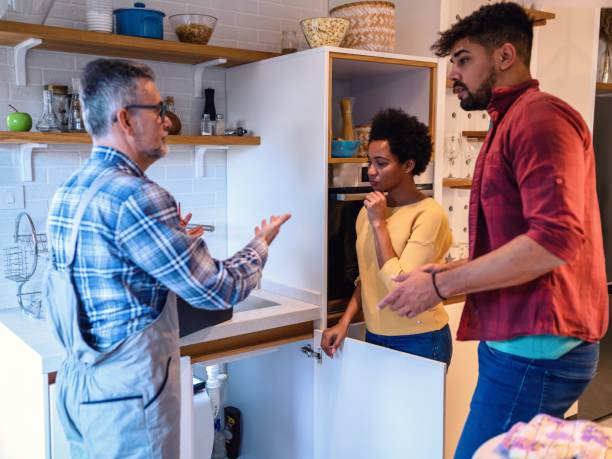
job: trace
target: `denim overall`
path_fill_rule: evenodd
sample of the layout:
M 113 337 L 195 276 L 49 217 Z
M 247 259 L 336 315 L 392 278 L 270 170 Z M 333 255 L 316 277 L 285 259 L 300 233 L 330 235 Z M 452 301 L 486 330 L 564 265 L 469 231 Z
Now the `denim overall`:
M 161 314 L 151 324 L 101 353 L 88 345 L 83 338 L 79 326 L 78 301 L 72 281 L 72 272 L 79 226 L 85 210 L 95 193 L 116 174 L 112 172 L 96 179 L 92 185 L 82 196 L 77 209 L 67 253 L 67 266 L 65 271 L 59 271 L 51 264 L 44 281 L 44 296 L 54 332 L 67 353 L 58 372 L 57 381 L 57 409 L 74 458 L 179 458 L 180 383 L 179 378 L 179 341 L 176 296 L 170 291 Z

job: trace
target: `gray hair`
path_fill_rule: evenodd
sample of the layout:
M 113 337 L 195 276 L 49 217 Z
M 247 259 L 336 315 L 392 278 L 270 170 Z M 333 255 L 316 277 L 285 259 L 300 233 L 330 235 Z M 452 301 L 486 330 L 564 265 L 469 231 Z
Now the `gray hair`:
M 154 72 L 147 65 L 124 59 L 96 59 L 86 65 L 81 78 L 81 94 L 85 127 L 92 137 L 98 137 L 106 135 L 110 130 L 112 117 L 119 108 L 127 105 L 136 103 L 138 79 L 155 80 Z

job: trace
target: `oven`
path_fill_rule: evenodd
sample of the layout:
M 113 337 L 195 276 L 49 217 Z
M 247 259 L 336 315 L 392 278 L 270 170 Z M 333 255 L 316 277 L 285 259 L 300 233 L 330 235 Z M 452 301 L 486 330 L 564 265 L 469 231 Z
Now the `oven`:
M 357 217 L 363 205 L 364 198 L 372 189 L 368 182 L 367 166 L 360 163 L 330 164 L 328 191 L 328 229 L 327 286 L 328 313 L 343 312 L 355 288 L 354 283 L 358 275 L 358 266 L 355 246 L 356 242 L 356 234 L 355 225 Z M 433 189 L 432 184 L 417 184 L 418 188 L 426 194 L 433 195 Z

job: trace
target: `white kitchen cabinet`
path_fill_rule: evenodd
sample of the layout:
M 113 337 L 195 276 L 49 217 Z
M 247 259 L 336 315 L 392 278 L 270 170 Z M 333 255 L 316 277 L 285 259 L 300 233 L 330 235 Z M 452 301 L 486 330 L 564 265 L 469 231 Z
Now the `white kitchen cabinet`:
M 226 73 L 227 103 L 230 125 L 243 124 L 262 136 L 262 144 L 256 148 L 246 147 L 227 157 L 228 252 L 232 253 L 242 247 L 253 235 L 253 223 L 264 217 L 290 212 L 292 216 L 272 245 L 262 284 L 265 289 L 320 306 L 319 326 L 323 326 L 327 318 L 327 217 L 329 169 L 346 163 L 367 162 L 364 158 L 331 158 L 331 131 L 338 132 L 338 101 L 345 96 L 355 97 L 354 124 L 369 122 L 380 109 L 398 106 L 427 124 L 435 139 L 437 83 L 440 79 L 437 59 L 337 48 L 323 47 L 231 68 Z
M 309 344 L 319 353 L 320 332 L 315 332 L 314 340 L 306 340 L 284 345 L 271 352 L 229 363 L 225 404 L 238 407 L 243 416 L 243 442 L 240 457 L 244 459 L 279 459 L 289 457 L 293 459 L 360 458 L 442 458 L 444 445 L 444 364 L 365 343 L 359 339 L 347 338 L 341 350 L 333 360 L 323 355 L 320 362 L 303 354 L 301 348 Z

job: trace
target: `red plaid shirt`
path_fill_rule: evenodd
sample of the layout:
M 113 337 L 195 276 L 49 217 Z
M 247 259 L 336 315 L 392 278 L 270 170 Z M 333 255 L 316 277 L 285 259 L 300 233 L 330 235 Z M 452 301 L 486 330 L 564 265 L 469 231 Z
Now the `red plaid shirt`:
M 563 266 L 522 285 L 468 295 L 458 331 L 458 340 L 505 340 L 520 336 L 546 334 L 574 337 L 593 342 L 599 340 L 605 333 L 608 323 L 608 299 L 599 208 L 595 184 L 595 168 L 593 147 L 588 127 L 577 112 L 558 98 L 540 91 L 536 79 L 515 86 L 495 89 L 488 108 L 493 124 L 477 160 L 470 199 L 469 224 L 470 259 L 476 258 L 500 247 L 520 235 L 526 235 L 567 263 Z

